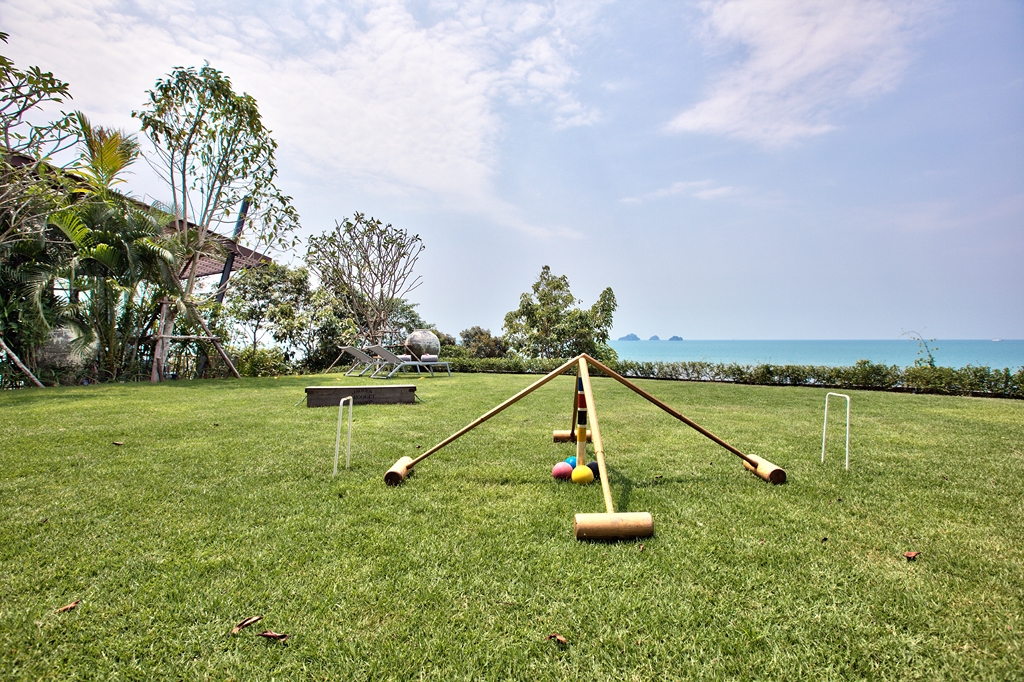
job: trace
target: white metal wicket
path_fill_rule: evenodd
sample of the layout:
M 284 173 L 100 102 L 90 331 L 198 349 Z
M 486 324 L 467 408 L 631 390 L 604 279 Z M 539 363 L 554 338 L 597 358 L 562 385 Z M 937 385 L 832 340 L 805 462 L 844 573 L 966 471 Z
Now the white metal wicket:
M 349 404 L 348 419 L 348 430 L 346 456 L 346 469 L 350 468 L 351 439 L 352 431 L 353 407 L 354 404 L 352 396 L 346 396 L 339 402 L 339 411 L 336 441 L 336 448 L 334 462 L 334 471 L 333 476 L 337 477 L 338 469 L 338 464 L 340 449 L 340 438 L 342 423 L 343 410 L 346 400 Z
M 826 394 L 825 405 L 822 450 L 822 464 L 825 460 L 825 451 L 828 420 L 828 400 L 830 396 L 842 397 L 846 399 L 846 452 L 845 469 L 849 470 L 849 446 L 850 424 L 850 398 L 848 395 L 831 392 Z

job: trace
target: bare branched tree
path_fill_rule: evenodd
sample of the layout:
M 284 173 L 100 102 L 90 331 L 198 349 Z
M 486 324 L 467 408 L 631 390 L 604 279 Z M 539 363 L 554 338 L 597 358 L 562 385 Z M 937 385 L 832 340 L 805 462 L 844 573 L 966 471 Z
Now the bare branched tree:
M 307 265 L 319 277 L 322 286 L 340 301 L 355 320 L 364 339 L 376 343 L 382 341 L 390 319 L 406 296 L 421 284 L 420 276 L 413 277 L 413 270 L 424 247 L 420 237 L 357 212 L 351 220 L 347 219 L 319 237 L 310 237 L 307 254 Z

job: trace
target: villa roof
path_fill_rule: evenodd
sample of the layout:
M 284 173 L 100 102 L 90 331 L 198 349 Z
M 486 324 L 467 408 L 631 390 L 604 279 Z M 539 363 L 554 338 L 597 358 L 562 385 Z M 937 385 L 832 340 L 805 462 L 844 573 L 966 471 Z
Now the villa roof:
M 206 237 L 218 243 L 222 255 L 202 254 L 198 265 L 197 277 L 203 277 L 222 274 L 227 254 L 234 253 L 231 272 L 259 266 L 274 262 L 269 256 L 240 245 L 229 237 L 210 231 Z M 19 168 L 41 162 L 31 157 L 18 153 L 10 153 L 0 146 L 0 155 L 4 155 L 12 166 Z M 73 171 L 61 169 L 59 170 L 79 183 L 84 183 L 84 178 Z M 151 208 L 150 204 L 129 195 L 128 200 L 145 209 Z M 168 229 L 174 230 L 181 221 L 175 221 Z M 180 278 L 184 279 L 187 275 L 187 269 L 183 269 Z M 187 227 L 194 229 L 195 225 L 189 222 Z M 44 161 L 43 164 L 53 168 Z
M 236 242 L 225 236 L 215 233 L 209 233 L 207 237 L 217 241 L 221 246 L 225 254 L 231 253 L 235 254 L 231 270 L 233 272 L 272 263 L 272 259 L 266 255 L 240 245 Z M 197 270 L 197 277 L 203 277 L 222 274 L 224 267 L 225 259 L 209 255 L 203 255 L 200 259 Z

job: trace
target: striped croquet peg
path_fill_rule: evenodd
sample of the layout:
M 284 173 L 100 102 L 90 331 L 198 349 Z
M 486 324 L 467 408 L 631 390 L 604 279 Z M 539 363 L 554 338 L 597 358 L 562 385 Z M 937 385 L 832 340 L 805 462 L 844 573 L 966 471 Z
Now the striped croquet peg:
M 587 421 L 588 407 L 582 377 L 577 377 L 577 403 L 576 434 L 577 448 L 576 465 L 572 473 L 573 482 L 584 484 L 593 482 L 594 478 L 593 471 L 586 464 Z

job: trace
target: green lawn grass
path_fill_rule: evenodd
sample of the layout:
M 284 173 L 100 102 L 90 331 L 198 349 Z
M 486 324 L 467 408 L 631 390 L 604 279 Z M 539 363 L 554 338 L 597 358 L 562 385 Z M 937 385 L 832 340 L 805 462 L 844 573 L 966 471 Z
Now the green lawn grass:
M 420 464 L 404 486 L 387 488 L 382 474 L 398 457 L 421 452 L 536 379 L 528 376 L 470 374 L 416 381 L 423 404 L 355 407 L 351 469 L 331 478 L 337 410 L 294 407 L 307 384 L 360 383 L 337 376 L 25 390 L 0 394 L 0 677 L 7 679 L 615 679 L 1019 679 L 1024 669 L 1024 402 L 854 391 L 851 471 L 842 470 L 842 410 L 835 410 L 826 465 L 819 463 L 824 390 L 647 381 L 641 385 L 734 445 L 786 467 L 790 483 L 775 488 L 746 472 L 738 459 L 608 379 L 593 380 L 617 510 L 652 512 L 657 535 L 639 542 L 581 543 L 572 538 L 573 513 L 602 510 L 600 487 L 554 482 L 549 469 L 575 447 L 551 442 L 552 428 L 568 428 L 574 379 L 562 377 Z M 255 614 L 263 621 L 231 637 L 232 625 Z M 266 628 L 291 635 L 284 644 L 256 636 Z M 544 639 L 553 632 L 566 636 L 568 645 Z M 81 605 L 61 614 L 54 609 L 75 600 Z M 922 552 L 914 563 L 902 557 L 909 550 Z

